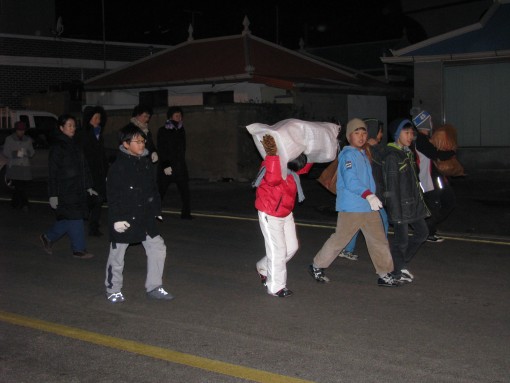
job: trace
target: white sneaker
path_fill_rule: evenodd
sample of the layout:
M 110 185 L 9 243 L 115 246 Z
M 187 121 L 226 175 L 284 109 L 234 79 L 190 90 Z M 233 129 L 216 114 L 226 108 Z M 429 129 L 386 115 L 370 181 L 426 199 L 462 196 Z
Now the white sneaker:
M 175 297 L 174 296 L 167 292 L 165 290 L 162 286 L 159 287 L 149 292 L 147 292 L 147 296 L 149 299 L 166 300 L 171 300 Z
M 125 299 L 121 291 L 116 293 L 106 293 L 106 299 L 112 303 L 120 303 L 125 301 Z

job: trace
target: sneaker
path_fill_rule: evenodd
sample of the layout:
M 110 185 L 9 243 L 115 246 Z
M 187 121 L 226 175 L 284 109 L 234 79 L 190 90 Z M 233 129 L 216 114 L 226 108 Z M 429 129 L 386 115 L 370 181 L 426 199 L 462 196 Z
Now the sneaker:
M 258 273 L 260 280 L 260 281 L 263 286 L 267 286 L 267 276 L 261 275 L 263 274 Z
M 293 293 L 292 291 L 286 288 L 284 288 L 272 295 L 282 298 L 283 298 L 291 296 Z
M 407 269 L 402 269 L 401 272 L 401 274 L 406 276 L 406 278 L 408 278 L 412 280 L 414 280 L 414 275 Z
M 310 274 L 317 282 L 322 283 L 326 283 L 330 281 L 328 277 L 327 278 L 324 272 L 324 269 L 320 268 L 317 268 L 312 265 L 309 265 L 309 272 Z
M 397 287 L 401 285 L 402 283 L 391 275 L 391 272 L 387 274 L 379 277 L 378 280 L 378 286 L 385 287 Z
M 434 234 L 435 235 L 430 235 L 428 236 L 426 241 L 428 242 L 439 243 L 444 241 L 444 238 L 443 238 L 439 236 Z
M 39 238 L 40 238 L 44 251 L 48 254 L 52 254 L 52 243 L 47 237 L 45 234 L 41 234 Z
M 76 252 L 73 252 L 73 257 L 77 259 L 89 259 L 94 257 L 94 255 L 85 251 L 80 251 Z
M 147 298 L 151 299 L 162 300 L 170 300 L 174 299 L 174 296 L 167 292 L 166 292 L 162 286 L 159 287 L 149 292 L 147 292 Z
M 121 291 L 116 293 L 106 293 L 106 299 L 112 303 L 121 303 L 125 301 L 125 299 Z
M 340 257 L 348 259 L 354 261 L 358 260 L 358 255 L 344 249 L 338 255 L 338 257 Z

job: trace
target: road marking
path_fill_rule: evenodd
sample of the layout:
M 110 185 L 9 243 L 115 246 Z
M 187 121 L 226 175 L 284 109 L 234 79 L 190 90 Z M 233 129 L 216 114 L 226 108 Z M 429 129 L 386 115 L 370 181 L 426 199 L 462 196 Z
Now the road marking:
M 498 238 L 470 237 L 463 236 L 462 234 L 456 235 L 452 234 L 446 235 L 441 234 L 441 237 L 451 240 L 472 243 L 510 246 L 510 240 Z M 258 218 L 245 217 L 230 215 L 225 215 L 217 213 L 203 213 L 193 212 L 193 215 L 199 217 L 214 218 L 245 221 L 254 221 L 258 222 Z M 302 227 L 326 229 L 334 230 L 336 227 L 336 223 L 331 225 L 323 224 L 318 224 L 299 222 L 295 221 L 296 225 Z M 166 214 L 177 215 L 182 214 L 178 211 L 163 209 L 162 212 Z M 45 201 L 30 200 L 31 203 L 42 204 L 49 204 Z M 0 200 L 10 201 L 10 199 L 4 198 L 0 198 Z M 103 208 L 108 208 L 104 204 Z M 393 234 L 391 230 L 388 233 Z
M 154 346 L 147 345 L 142 343 L 113 337 L 54 323 L 44 321 L 7 312 L 0 311 L 0 320 L 4 322 L 47 332 L 70 338 L 79 340 L 98 345 L 129 352 L 182 365 L 255 382 L 266 383 L 314 383 L 310 381 L 277 374 L 269 372 L 210 359 Z

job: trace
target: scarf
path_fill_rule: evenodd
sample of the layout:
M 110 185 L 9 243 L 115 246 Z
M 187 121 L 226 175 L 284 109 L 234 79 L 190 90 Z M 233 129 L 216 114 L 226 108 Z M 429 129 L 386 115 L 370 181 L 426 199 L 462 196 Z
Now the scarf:
M 146 134 L 147 134 L 149 130 L 148 125 L 147 123 L 143 123 L 139 121 L 136 117 L 132 117 L 130 120 L 130 122 L 139 128 Z
M 183 125 L 182 121 L 178 122 L 171 120 L 167 120 L 165 123 L 165 128 L 168 129 L 175 129 L 177 130 L 182 128 L 183 126 Z

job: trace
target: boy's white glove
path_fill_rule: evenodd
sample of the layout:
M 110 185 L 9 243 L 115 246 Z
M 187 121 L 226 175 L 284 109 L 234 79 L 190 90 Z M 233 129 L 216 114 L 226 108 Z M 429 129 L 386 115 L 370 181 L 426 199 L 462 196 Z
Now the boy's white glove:
M 172 175 L 172 168 L 170 167 L 166 167 L 165 169 L 164 167 L 164 171 L 163 169 L 165 175 L 169 176 Z
M 98 194 L 94 189 L 90 188 L 86 190 L 88 191 L 86 192 L 88 192 L 90 196 L 98 196 Z
M 151 155 L 151 160 L 153 163 L 157 162 L 159 158 L 157 152 L 153 152 Z
M 366 199 L 369 203 L 370 204 L 371 210 L 376 211 L 380 210 L 383 206 L 382 202 L 380 201 L 376 195 L 372 194 L 371 194 L 367 196 Z
M 163 221 L 163 217 L 161 216 L 156 216 L 156 219 L 161 222 Z
M 58 197 L 56 196 L 54 196 L 49 198 L 49 203 L 52 209 L 56 209 L 58 205 Z
M 116 232 L 122 233 L 126 231 L 130 226 L 130 224 L 126 221 L 119 221 L 114 223 L 114 228 Z

